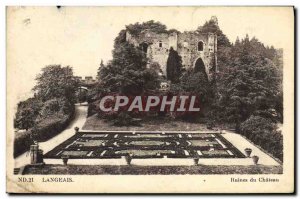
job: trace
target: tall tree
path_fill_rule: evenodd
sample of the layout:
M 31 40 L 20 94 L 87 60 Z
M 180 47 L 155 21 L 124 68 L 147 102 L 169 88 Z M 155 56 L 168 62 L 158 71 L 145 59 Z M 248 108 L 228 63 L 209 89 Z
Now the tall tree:
M 105 67 L 105 66 L 102 59 L 101 60 L 97 73 L 97 79 L 99 82 L 100 78 L 101 69 Z
M 36 79 L 37 83 L 33 90 L 37 92 L 37 97 L 41 99 L 43 101 L 54 98 L 66 98 L 70 103 L 74 104 L 76 100 L 76 95 L 75 97 L 76 90 L 78 86 L 78 83 L 74 77 L 72 68 L 68 66 L 64 67 L 62 67 L 59 65 L 51 65 L 47 66 L 42 69 L 42 73 L 38 75 Z
M 171 47 L 169 51 L 169 55 L 167 61 L 167 79 L 171 81 L 173 83 L 178 83 L 181 75 L 182 67 L 182 62 L 181 55 L 180 57 L 177 51 L 176 51 Z
M 131 44 L 125 42 L 118 45 L 113 51 L 113 58 L 107 65 L 107 66 L 102 68 L 100 72 L 100 87 L 104 88 L 106 92 L 116 92 L 124 94 L 139 94 L 148 90 L 157 89 L 159 85 L 158 76 L 156 72 L 152 69 L 147 69 L 147 59 L 145 53 Z
M 254 39 L 250 40 L 248 36 L 240 42 L 236 42 L 235 46 L 232 48 L 231 63 L 231 67 L 227 69 L 219 80 L 219 91 L 221 95 L 221 106 L 223 109 L 224 117 L 229 121 L 239 124 L 248 118 L 252 115 L 262 115 L 265 117 L 273 117 L 269 110 L 275 108 L 279 105 L 276 96 L 280 95 L 281 74 L 277 66 L 269 59 L 265 55 L 267 49 Z

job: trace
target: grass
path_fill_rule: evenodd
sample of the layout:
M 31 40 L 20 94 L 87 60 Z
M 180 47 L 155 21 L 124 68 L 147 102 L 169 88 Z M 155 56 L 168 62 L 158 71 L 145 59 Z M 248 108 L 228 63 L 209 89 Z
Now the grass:
M 55 174 L 64 175 L 174 175 L 209 174 L 282 174 L 282 166 L 267 166 L 261 165 L 239 166 L 216 166 L 208 165 L 186 166 L 140 166 L 132 165 L 128 166 L 124 165 L 120 166 L 90 165 L 55 165 L 33 166 L 27 165 L 23 173 L 26 174 L 57 175 Z
M 117 127 L 119 126 L 114 126 L 109 122 L 108 122 L 103 119 L 98 118 L 96 114 L 95 115 L 88 117 L 82 129 L 85 130 L 104 130 L 126 131 L 130 130 L 141 131 L 188 131 L 188 130 L 192 131 L 207 130 L 206 126 L 205 124 L 189 122 L 177 120 L 174 120 L 170 118 L 164 117 L 159 117 L 145 118 L 145 119 L 141 121 L 140 126 L 125 126 Z

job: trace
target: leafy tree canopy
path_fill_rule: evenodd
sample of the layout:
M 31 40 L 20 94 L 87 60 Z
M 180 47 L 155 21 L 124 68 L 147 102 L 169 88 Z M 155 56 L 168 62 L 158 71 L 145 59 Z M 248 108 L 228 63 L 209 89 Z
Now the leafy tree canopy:
M 73 75 L 73 71 L 71 67 L 67 66 L 66 67 L 62 67 L 59 65 L 51 65 L 47 66 L 42 69 L 42 73 L 37 76 L 36 81 L 37 79 L 37 82 L 36 86 L 32 89 L 37 92 L 37 97 L 41 99 L 43 101 L 54 98 L 60 98 L 65 97 L 69 102 L 74 103 L 75 103 L 76 99 L 75 93 L 78 86 L 78 82 L 75 79 Z
M 14 127 L 16 128 L 28 130 L 30 128 L 34 126 L 36 118 L 38 117 L 40 109 L 41 109 L 42 105 L 42 103 L 38 100 L 35 98 L 30 98 L 26 100 L 19 103 L 18 106 L 16 115 L 14 121 Z
M 167 30 L 167 26 L 159 22 L 155 22 L 154 20 L 151 20 L 146 22 L 140 23 L 130 24 L 126 26 L 126 28 L 120 31 L 118 35 L 115 39 L 115 41 L 114 48 L 118 47 L 118 45 L 126 41 L 126 31 L 127 31 L 131 34 L 136 36 L 140 34 L 143 30 L 149 30 L 155 33 L 170 33 L 175 32 L 179 33 L 179 31 L 175 29 L 173 29 Z
M 282 162 L 283 160 L 283 136 L 281 132 L 277 130 L 277 125 L 270 120 L 260 116 L 254 116 L 252 115 L 245 121 L 240 125 L 239 132 L 256 144 L 260 145 L 263 149 L 267 151 L 277 158 L 279 158 Z
M 223 33 L 218 24 L 218 21 L 216 17 L 212 17 L 209 21 L 206 21 L 204 25 L 198 27 L 197 31 L 201 33 L 213 33 L 217 34 L 217 37 L 218 49 L 222 47 L 230 47 L 231 45 L 230 41 L 229 40 L 225 34 Z
M 133 35 L 138 35 L 144 30 L 151 30 L 152 32 L 159 33 L 168 33 L 166 25 L 163 24 L 159 22 L 155 22 L 154 20 L 151 20 L 146 22 L 140 23 L 131 24 L 126 26 L 126 30 L 130 32 Z
M 100 72 L 100 87 L 104 89 L 104 91 L 109 92 L 116 92 L 124 94 L 139 94 L 145 91 L 158 88 L 159 85 L 158 76 L 155 70 L 146 67 L 147 65 L 147 59 L 145 53 L 140 50 L 129 43 L 125 42 L 125 43 L 119 45 L 119 47 L 113 50 L 113 58 L 107 65 L 107 66 L 102 68 Z
M 202 99 L 206 98 L 206 96 L 204 96 L 208 93 L 209 89 L 209 84 L 207 79 L 205 75 L 201 72 L 195 72 L 191 70 L 188 70 L 188 71 L 184 73 L 181 79 L 181 84 L 184 91 L 198 94 Z
M 218 88 L 221 95 L 221 101 L 220 105 L 224 108 L 224 117 L 228 119 L 228 121 L 234 122 L 238 124 L 246 119 L 251 115 L 268 115 L 272 118 L 272 109 L 278 108 L 278 98 L 280 97 L 281 81 L 282 77 L 279 68 L 267 56 L 269 49 L 264 47 L 257 39 L 250 39 L 247 35 L 246 38 L 241 41 L 237 41 L 231 50 L 231 54 L 230 58 L 231 66 L 226 69 L 220 76 L 218 80 Z

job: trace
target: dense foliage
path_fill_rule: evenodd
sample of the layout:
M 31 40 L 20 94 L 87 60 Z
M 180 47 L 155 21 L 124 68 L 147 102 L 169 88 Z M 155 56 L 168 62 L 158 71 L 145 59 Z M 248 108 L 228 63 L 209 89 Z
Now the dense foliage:
M 78 86 L 77 82 L 74 77 L 73 74 L 72 68 L 68 66 L 64 67 L 62 67 L 59 65 L 50 65 L 48 66 L 47 66 L 42 69 L 42 73 L 38 75 L 36 79 L 37 83 L 33 90 L 36 91 L 37 97 L 43 101 L 54 98 L 66 98 L 66 100 L 74 104 L 76 100 L 75 93 Z
M 78 84 L 73 75 L 72 68 L 68 67 L 62 67 L 59 65 L 50 65 L 42 69 L 42 73 L 37 76 L 37 83 L 33 90 L 35 91 L 35 96 L 19 103 L 17 109 L 14 122 L 14 127 L 18 129 L 25 129 L 27 132 L 16 132 L 14 154 L 15 156 L 20 154 L 28 149 L 33 140 L 45 140 L 58 134 L 62 130 L 63 130 L 72 118 L 74 113 L 75 108 L 74 104 L 76 100 L 76 95 L 75 95 Z M 20 144 L 24 142 L 24 145 Z
M 251 117 L 242 123 L 240 127 L 240 133 L 270 153 L 275 157 L 283 161 L 283 137 L 281 132 L 277 131 L 277 126 L 269 119 L 259 116 L 251 116 Z
M 179 56 L 177 51 L 176 51 L 171 47 L 169 51 L 169 55 L 168 56 L 166 69 L 167 75 L 167 79 L 171 81 L 173 83 L 178 83 L 181 76 L 182 68 L 183 68 L 182 64 L 182 60 L 180 56 Z
M 263 115 L 274 120 L 278 119 L 278 115 L 281 111 L 278 105 L 279 100 L 281 93 L 281 85 L 282 77 L 278 66 L 275 65 L 273 61 L 265 56 L 265 54 L 269 50 L 263 46 L 255 39 L 251 40 L 247 37 L 240 42 L 236 42 L 231 51 L 231 65 L 224 70 L 223 72 L 219 74 L 218 83 L 219 100 L 218 105 L 223 109 L 221 117 L 226 118 L 228 122 L 239 124 L 244 121 L 252 115 Z M 275 109 L 278 113 L 273 113 Z M 257 46 L 261 46 L 260 50 Z
M 131 35 L 136 36 L 140 34 L 141 32 L 147 30 L 156 33 L 166 33 L 179 32 L 178 30 L 174 29 L 167 30 L 167 27 L 159 22 L 155 22 L 154 20 L 151 20 L 146 22 L 140 23 L 130 24 L 126 26 L 126 28 L 120 31 L 118 35 L 115 39 L 114 45 L 114 49 L 118 48 L 120 44 L 124 43 L 126 40 L 126 31 L 128 31 Z
M 76 97 L 79 103 L 82 103 L 87 101 L 87 97 L 88 91 L 85 89 L 78 89 L 76 92 Z
M 133 95 L 140 94 L 149 90 L 154 90 L 158 88 L 159 84 L 158 78 L 158 74 L 152 69 L 147 67 L 147 61 L 145 53 L 135 47 L 131 44 L 125 42 L 120 44 L 118 48 L 114 49 L 113 54 L 113 58 L 106 66 L 101 68 L 100 75 L 99 89 L 103 88 L 102 92 L 116 92 L 124 94 Z
M 36 92 L 34 97 L 19 103 L 16 115 L 14 124 L 15 128 L 24 129 L 28 130 L 46 118 L 51 117 L 58 117 L 63 116 L 72 112 L 74 108 L 74 104 L 76 100 L 76 95 L 77 83 L 73 76 L 72 68 L 68 67 L 62 67 L 59 65 L 50 65 L 42 69 L 42 73 L 37 76 L 37 83 L 33 90 Z
M 141 23 L 129 24 L 131 25 L 126 26 L 126 30 L 127 30 L 133 35 L 139 35 L 142 31 L 147 30 L 151 30 L 151 31 L 159 34 L 160 33 L 168 33 L 166 25 L 159 23 L 161 22 L 156 22 L 152 20 L 149 21 Z M 177 31 L 173 29 L 172 31 Z
M 23 129 L 27 130 L 32 127 L 33 127 L 41 109 L 42 105 L 41 101 L 34 97 L 35 98 L 30 98 L 24 101 L 22 101 L 18 104 L 17 111 L 16 115 L 15 116 L 14 124 L 15 128 Z
M 14 150 L 13 154 L 15 158 L 16 157 L 21 154 L 29 150 L 31 144 L 33 144 L 33 140 L 44 141 L 45 141 L 53 137 L 58 134 L 67 127 L 67 126 L 73 118 L 73 112 L 66 115 L 60 115 L 58 118 L 55 114 L 51 117 L 44 118 L 43 120 L 38 123 L 32 128 L 27 131 L 23 132 L 17 132 L 15 133 L 14 146 Z
M 238 38 L 234 44 L 230 44 L 227 38 L 219 28 L 216 20 L 211 20 L 198 30 L 200 31 L 215 32 L 218 36 L 218 68 L 219 72 L 216 77 L 215 87 L 211 87 L 212 91 L 215 95 L 211 102 L 209 114 L 206 114 L 210 121 L 218 121 L 222 123 L 226 122 L 235 125 L 237 131 L 279 159 L 283 160 L 282 150 L 283 146 L 282 141 L 282 134 L 276 130 L 278 122 L 283 121 L 282 66 L 283 68 L 282 55 L 279 50 L 276 50 L 272 47 L 266 47 L 255 38 L 250 39 L 247 34 L 243 40 Z
M 208 100 L 211 96 L 209 96 L 210 94 L 211 88 L 207 78 L 202 72 L 195 72 L 192 70 L 186 70 L 182 75 L 178 84 L 172 84 L 171 87 L 171 92 L 176 93 L 183 93 L 181 92 L 193 94 L 197 96 L 198 96 L 202 103 Z

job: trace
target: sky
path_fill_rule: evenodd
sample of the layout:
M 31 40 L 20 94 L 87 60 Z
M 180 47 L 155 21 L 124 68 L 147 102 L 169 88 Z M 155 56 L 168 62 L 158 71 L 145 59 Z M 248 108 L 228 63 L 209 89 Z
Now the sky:
M 237 37 L 242 38 L 247 34 L 250 38 L 254 36 L 267 45 L 272 45 L 276 48 L 284 48 L 285 42 L 284 37 L 290 36 L 290 31 L 293 27 L 292 14 L 290 9 L 277 7 L 247 7 L 249 8 L 241 7 L 62 7 L 59 9 L 55 7 L 11 7 L 7 9 L 7 55 L 8 79 L 12 75 L 14 84 L 19 85 L 14 92 L 18 98 L 23 99 L 35 84 L 34 80 L 36 76 L 44 66 L 52 64 L 60 64 L 64 66 L 68 65 L 73 67 L 74 74 L 80 76 L 95 76 L 102 58 L 105 64 L 111 57 L 111 52 L 113 48 L 114 39 L 118 34 L 120 30 L 130 23 L 143 22 L 150 20 L 158 21 L 166 25 L 168 29 L 176 29 L 180 31 L 192 30 L 196 30 L 198 26 L 202 25 L 214 15 L 218 18 L 219 25 L 224 34 L 229 38 L 231 42 L 235 41 Z

